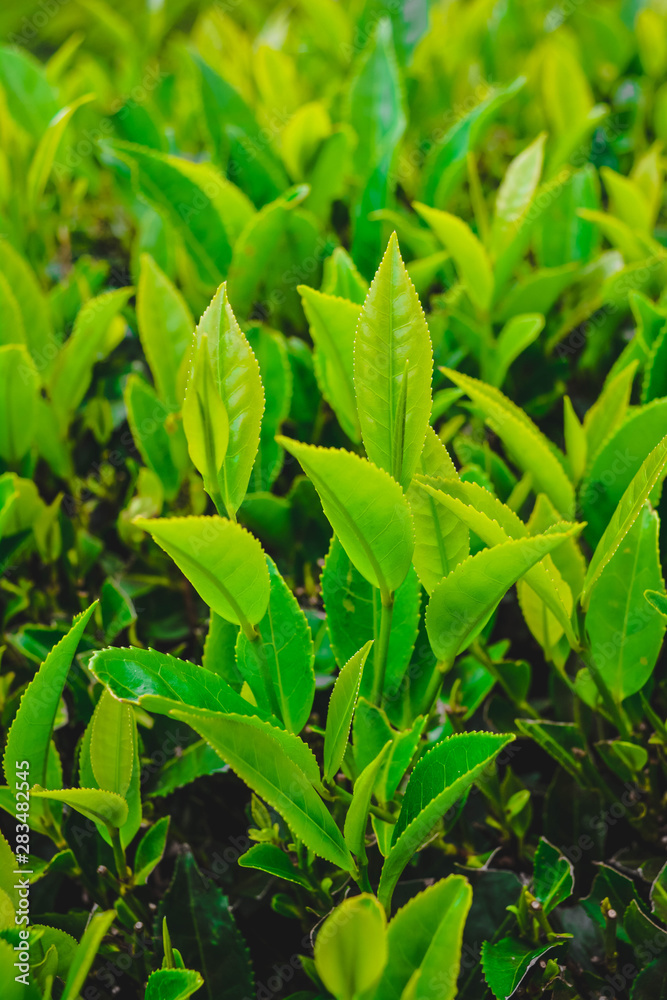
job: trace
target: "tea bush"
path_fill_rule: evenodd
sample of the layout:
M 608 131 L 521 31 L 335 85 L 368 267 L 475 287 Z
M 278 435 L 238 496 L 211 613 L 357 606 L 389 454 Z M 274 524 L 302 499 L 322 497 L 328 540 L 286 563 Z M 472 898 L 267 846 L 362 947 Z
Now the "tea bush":
M 519 998 L 653 1000 L 667 995 L 667 693 L 664 673 L 667 432 L 667 266 L 664 183 L 667 130 L 667 13 L 659 0 L 565 0 L 558 2 L 303 0 L 292 5 L 240 0 L 4 0 L 0 54 L 0 543 L 3 640 L 0 703 L 5 784 L 0 789 L 0 968 L 6 1000 L 206 999 L 211 1000 L 473 1000 Z

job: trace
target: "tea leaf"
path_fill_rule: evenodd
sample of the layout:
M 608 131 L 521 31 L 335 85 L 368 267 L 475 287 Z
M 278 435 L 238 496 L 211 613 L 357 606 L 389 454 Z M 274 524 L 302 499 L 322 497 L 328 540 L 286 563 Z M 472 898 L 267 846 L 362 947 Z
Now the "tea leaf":
M 164 816 L 151 825 L 137 846 L 134 862 L 134 884 L 139 885 L 145 885 L 149 876 L 162 859 L 166 845 L 170 820 L 170 816 Z
M 199 322 L 195 335 L 196 343 L 206 335 L 217 387 L 229 419 L 229 440 L 219 482 L 224 504 L 230 517 L 236 513 L 245 496 L 259 442 L 265 398 L 257 360 L 231 309 L 227 295 L 227 286 L 222 284 Z
M 124 796 L 129 788 L 132 773 L 134 753 L 133 738 L 133 715 L 129 706 L 119 701 L 105 689 L 96 707 L 91 724 L 90 755 L 92 768 L 95 779 L 101 789 Z
M 6 783 L 13 786 L 16 761 L 27 760 L 29 764 L 30 782 L 48 787 L 47 764 L 49 753 L 49 745 L 61 697 L 72 661 L 85 629 L 96 606 L 96 601 L 89 608 L 74 619 L 71 629 L 50 651 L 37 673 L 24 692 L 16 716 L 8 733 L 3 762 Z
M 177 860 L 174 877 L 158 909 L 158 925 L 167 924 L 181 963 L 199 970 L 204 980 L 201 995 L 209 1000 L 237 1000 L 255 993 L 254 977 L 246 944 L 236 924 L 228 899 L 217 885 L 200 871 L 190 850 L 186 848 Z M 165 953 L 168 946 L 165 941 Z
M 89 668 L 97 678 L 108 687 L 115 697 L 144 707 L 151 711 L 167 713 L 181 703 L 193 708 L 264 716 L 263 712 L 250 704 L 228 685 L 222 676 L 205 668 L 152 649 L 123 648 L 109 648 L 94 652 Z
M 436 656 L 446 664 L 451 664 L 458 653 L 464 650 L 479 633 L 508 589 L 563 541 L 577 533 L 579 527 L 554 529 L 551 533 L 501 543 L 470 557 L 443 579 L 433 592 L 426 614 L 426 624 L 430 642 Z
M 633 382 L 637 369 L 637 362 L 633 362 L 617 374 L 607 380 L 598 399 L 585 414 L 583 424 L 587 442 L 588 465 L 590 465 L 597 455 L 605 439 L 611 436 L 615 429 L 621 425 L 626 414 Z
M 381 594 L 355 568 L 335 534 L 326 557 L 321 579 L 322 594 L 327 617 L 327 628 L 336 661 L 341 668 L 366 643 L 371 640 L 379 640 L 381 616 Z M 408 666 L 417 635 L 420 607 L 420 586 L 414 570 L 410 569 L 405 579 L 395 592 L 384 690 L 389 691 L 399 684 Z M 370 696 L 373 680 L 371 662 L 367 662 L 361 681 L 361 694 Z
M 187 464 L 187 457 L 182 428 L 176 427 L 171 431 L 167 429 L 166 423 L 169 413 L 152 388 L 137 375 L 131 374 L 127 380 L 124 392 L 124 398 L 128 419 L 135 445 L 147 467 L 152 470 L 161 482 L 168 500 L 173 500 L 178 492 Z
M 197 971 L 185 969 L 160 969 L 155 971 L 149 976 L 145 993 L 145 1000 L 185 1000 L 202 987 L 205 981 Z
M 40 387 L 38 375 L 31 357 L 26 348 L 21 345 L 9 345 L 0 347 L 0 391 L 4 404 L 3 418 L 0 422 L 0 456 L 5 462 L 15 465 L 24 457 L 32 444 L 35 431 Z
M 329 702 L 324 743 L 324 780 L 328 782 L 332 781 L 342 762 L 349 736 L 352 719 L 358 696 L 364 666 L 372 644 L 370 640 L 346 662 L 337 678 Z
M 309 884 L 307 879 L 295 868 L 285 851 L 269 843 L 257 843 L 238 859 L 238 864 L 242 867 L 252 868 L 263 871 L 274 876 L 308 888 Z
M 95 94 L 89 93 L 79 97 L 63 108 L 55 115 L 46 128 L 41 134 L 39 142 L 31 160 L 26 179 L 26 194 L 28 203 L 32 210 L 36 209 L 46 187 L 61 141 L 69 123 L 77 109 L 95 99 Z
M 230 767 L 262 798 L 281 814 L 292 830 L 310 850 L 346 871 L 353 871 L 354 864 L 341 835 L 330 814 L 307 777 L 268 728 L 260 729 L 235 716 L 219 716 L 214 719 L 191 715 L 184 711 L 172 711 L 173 715 L 188 723 L 210 743 Z
M 314 954 L 316 969 L 328 991 L 338 1000 L 353 1000 L 371 990 L 381 975 L 387 960 L 387 938 L 385 913 L 375 897 L 368 893 L 347 899 L 339 905 L 322 925 L 315 941 Z
M 188 444 L 188 450 L 193 463 L 203 477 L 205 489 L 215 502 L 221 496 L 220 487 L 224 488 L 223 469 L 229 441 L 229 421 L 226 409 L 217 389 L 212 369 L 206 335 L 202 335 L 195 349 L 193 361 L 186 387 L 182 410 L 183 427 Z
M 100 358 L 105 357 L 113 343 L 109 344 L 109 326 L 125 305 L 133 292 L 133 288 L 121 288 L 106 293 L 88 301 L 78 313 L 73 330 L 57 356 L 49 382 L 50 398 L 63 434 L 74 412 L 84 397 L 92 379 L 93 366 Z
M 497 1000 L 508 1000 L 513 996 L 529 969 L 547 952 L 553 948 L 553 944 L 540 945 L 535 948 L 511 937 L 505 937 L 495 942 L 485 941 L 482 946 L 482 962 L 485 979 Z
M 359 775 L 354 784 L 353 795 L 345 820 L 344 829 L 345 842 L 352 853 L 363 862 L 366 858 L 365 838 L 371 801 L 378 775 L 386 760 L 393 740 L 389 740 L 372 760 L 366 766 Z
M 504 747 L 515 738 L 511 735 L 472 732 L 453 736 L 443 740 L 421 758 L 413 770 L 404 796 L 398 821 L 394 830 L 391 849 L 384 863 L 377 896 L 385 907 L 389 908 L 395 886 L 406 864 L 427 838 L 438 820 L 461 796 Z
M 149 253 L 141 254 L 136 307 L 138 330 L 142 346 L 150 367 L 158 395 L 169 409 L 177 409 L 183 400 L 185 384 L 183 365 L 192 340 L 195 324 L 189 309 L 181 294 L 159 267 Z
M 264 555 L 258 541 L 239 525 L 220 517 L 191 517 L 152 519 L 136 518 L 134 522 L 151 534 L 157 543 L 169 554 L 203 599 L 217 614 L 252 634 L 251 626 L 257 624 L 265 614 L 269 599 L 270 582 Z
M 415 202 L 413 206 L 431 228 L 455 261 L 459 275 L 472 302 L 485 313 L 490 308 L 494 287 L 494 279 L 491 264 L 485 248 L 464 221 L 449 213 Z
M 546 133 L 541 133 L 530 145 L 511 161 L 498 190 L 491 236 L 492 253 L 497 257 L 507 245 L 515 234 L 520 221 L 528 209 L 539 184 L 543 164 Z
M 433 484 L 436 478 L 458 478 L 457 472 L 444 444 L 440 440 L 433 429 L 429 426 L 417 469 L 417 477 L 413 479 L 407 493 L 415 530 L 415 544 L 413 562 L 423 587 L 430 595 L 440 580 L 469 555 L 469 532 L 457 517 L 436 502 L 434 498 L 422 488 L 423 477 L 428 477 L 428 483 Z
M 355 333 L 361 309 L 356 303 L 319 292 L 301 284 L 297 289 L 301 296 L 304 310 L 315 347 L 313 358 L 320 391 L 334 410 L 343 430 L 352 441 L 359 443 L 361 436 L 353 379 L 353 357 Z
M 257 624 L 258 637 L 251 639 L 241 631 L 237 645 L 237 668 L 253 691 L 259 706 L 281 720 L 290 732 L 299 733 L 310 716 L 315 690 L 315 678 L 313 668 L 313 646 L 310 629 L 303 612 L 271 559 L 266 558 L 270 580 L 270 594 L 268 608 L 265 615 Z
M 563 517 L 570 517 L 574 509 L 574 490 L 566 474 L 562 462 L 555 449 L 527 416 L 498 390 L 466 375 L 447 369 L 442 369 L 451 381 L 464 390 L 484 413 L 493 428 L 499 435 L 511 453 L 516 464 L 526 472 L 530 473 L 538 489 L 547 494 Z
M 420 457 L 430 416 L 430 391 L 432 371 L 432 354 L 430 338 L 422 307 L 404 266 L 395 234 L 390 238 L 387 249 L 371 285 L 359 318 L 354 343 L 354 382 L 359 422 L 368 458 L 407 488 Z
M 438 976 L 438 994 L 441 1000 L 453 1000 L 457 992 L 457 980 L 460 968 L 463 929 L 472 901 L 472 887 L 462 875 L 451 875 L 430 886 L 415 896 L 395 914 L 389 925 L 387 938 L 388 948 L 388 961 L 377 989 L 374 1000 L 401 1000 L 407 989 L 414 1000 L 427 1000 L 436 975 Z
M 540 838 L 534 861 L 534 883 L 533 890 L 536 897 L 542 904 L 544 911 L 547 915 L 558 905 L 571 896 L 574 885 L 574 876 L 572 863 L 544 838 Z
M 231 260 L 231 249 L 224 223 L 209 193 L 217 188 L 222 192 L 229 183 L 223 178 L 212 177 L 210 166 L 203 164 L 187 164 L 185 160 L 121 140 L 116 140 L 107 147 L 122 161 L 130 165 L 137 190 L 158 210 L 164 213 L 195 265 L 200 279 L 205 286 L 217 286 L 226 273 Z
M 615 699 L 619 703 L 642 688 L 653 672 L 662 644 L 666 624 L 659 614 L 650 612 L 644 600 L 645 590 L 662 590 L 664 586 L 658 550 L 658 517 L 646 503 L 601 573 L 592 590 L 585 621 L 592 655 L 602 676 Z
M 592 590 L 605 567 L 610 561 L 635 522 L 646 500 L 654 488 L 663 478 L 667 461 L 667 437 L 665 437 L 648 455 L 626 489 L 593 554 L 586 576 L 580 599 L 584 610 L 588 607 Z
M 529 531 L 513 511 L 476 483 L 466 483 L 448 479 L 442 480 L 418 480 L 417 485 L 456 516 L 488 546 L 494 546 L 511 540 L 528 537 Z M 573 602 L 567 587 L 549 557 L 545 555 L 545 559 L 527 571 L 524 580 L 549 608 L 567 634 L 574 649 L 578 644 L 570 619 Z
M 367 580 L 382 591 L 384 601 L 402 583 L 410 567 L 414 543 L 410 511 L 400 487 L 386 472 L 350 452 L 308 446 L 282 437 L 278 440 L 286 450 L 298 460 L 318 491 L 324 511 L 341 543 L 354 565 Z
M 116 916 L 115 910 L 97 912 L 93 914 L 76 949 L 74 956 L 70 965 L 61 1000 L 77 1000 L 84 986 L 90 969 L 94 961 L 101 943 L 108 931 Z
M 103 823 L 107 826 L 119 829 L 123 827 L 128 817 L 128 805 L 125 799 L 115 793 L 99 789 L 75 788 L 59 790 L 46 790 L 37 786 L 30 791 L 31 796 L 61 802 L 80 813 L 94 822 Z

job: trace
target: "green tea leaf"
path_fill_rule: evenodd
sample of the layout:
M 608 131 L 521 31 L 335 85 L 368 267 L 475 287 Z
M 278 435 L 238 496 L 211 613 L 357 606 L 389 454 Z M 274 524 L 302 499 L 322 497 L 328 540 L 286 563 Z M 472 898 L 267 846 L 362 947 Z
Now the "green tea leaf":
M 633 382 L 637 369 L 637 362 L 634 362 L 606 381 L 598 399 L 585 414 L 583 424 L 587 442 L 588 465 L 590 465 L 598 453 L 605 439 L 611 436 L 616 429 L 621 425 L 626 414 Z
M 353 870 L 354 864 L 341 835 L 330 814 L 305 774 L 287 753 L 277 738 L 266 729 L 260 729 L 235 716 L 218 717 L 214 720 L 174 710 L 173 715 L 188 723 L 210 743 L 230 767 L 263 799 L 279 812 L 296 835 L 315 853 L 346 871 Z
M 551 533 L 504 542 L 482 551 L 463 562 L 441 581 L 432 594 L 426 613 L 426 624 L 430 642 L 436 657 L 445 664 L 451 664 L 458 653 L 463 651 L 479 633 L 508 589 L 562 542 L 578 532 L 579 526 L 557 529 Z
M 591 653 L 603 679 L 618 703 L 641 689 L 652 674 L 662 645 L 666 623 L 658 613 L 652 611 L 644 599 L 645 590 L 664 590 L 658 546 L 659 518 L 646 503 L 600 574 L 592 590 L 584 626 L 589 636 Z
M 229 440 L 219 481 L 224 504 L 230 516 L 236 513 L 245 496 L 259 442 L 265 398 L 257 360 L 244 334 L 237 323 L 227 297 L 227 286 L 222 284 L 198 324 L 195 336 L 197 342 L 206 335 L 217 387 L 229 419 Z
M 580 504 L 583 517 L 587 523 L 585 535 L 593 550 L 599 541 L 624 493 L 639 470 L 643 461 L 650 451 L 660 444 L 667 428 L 667 398 L 655 400 L 648 404 L 630 409 L 624 421 L 603 443 L 588 470 L 580 489 Z M 660 494 L 660 486 L 656 485 L 654 493 L 649 495 L 654 506 Z
M 223 220 L 214 202 L 216 195 L 222 196 L 230 183 L 222 176 L 214 174 L 210 165 L 190 163 L 176 156 L 168 155 L 128 142 L 116 140 L 109 147 L 114 155 L 131 167 L 135 187 L 158 211 L 162 211 L 196 267 L 198 276 L 205 287 L 217 286 L 225 275 L 231 261 L 231 248 Z
M 322 925 L 315 941 L 314 956 L 316 969 L 328 991 L 338 1000 L 354 1000 L 370 991 L 380 977 L 387 961 L 387 942 L 386 919 L 383 909 L 374 896 L 366 893 L 345 900 L 335 909 Z
M 250 488 L 253 493 L 268 491 L 279 474 L 284 460 L 284 453 L 276 438 L 290 414 L 293 386 L 293 379 L 287 342 L 280 332 L 256 326 L 247 331 L 248 340 L 258 362 L 266 397 L 266 403 L 262 422 L 258 449 L 251 476 Z
M 0 424 L 0 457 L 9 464 L 16 465 L 27 453 L 33 441 L 36 425 L 38 400 L 40 391 L 39 379 L 33 360 L 25 347 L 21 345 L 0 346 L 0 391 L 3 402 L 3 415 Z
M 315 348 L 313 358 L 316 373 L 321 392 L 334 411 L 343 429 L 349 438 L 356 443 L 360 442 L 361 436 L 353 379 L 353 358 L 355 333 L 361 310 L 357 303 L 320 292 L 301 284 L 298 288 Z
M 197 971 L 185 969 L 160 969 L 155 971 L 149 976 L 145 993 L 145 1000 L 185 1000 L 200 989 L 205 982 Z
M 229 439 L 229 421 L 226 409 L 218 391 L 212 368 L 206 335 L 202 335 L 197 345 L 187 383 L 182 409 L 183 427 L 188 444 L 188 450 L 193 463 L 203 477 L 205 488 L 215 503 L 225 486 L 224 465 Z M 222 502 L 216 506 L 222 507 Z
M 464 221 L 449 213 L 415 202 L 413 206 L 426 222 L 455 261 L 459 275 L 472 302 L 485 313 L 490 307 L 494 288 L 494 281 L 492 267 L 486 250 Z
M 528 314 L 514 315 L 504 326 L 500 332 L 494 346 L 489 367 L 492 373 L 488 380 L 495 386 L 500 386 L 504 381 L 509 368 L 519 355 L 537 339 L 545 324 L 545 320 L 543 314 Z
M 115 793 L 98 789 L 74 788 L 59 790 L 46 790 L 37 786 L 31 790 L 31 797 L 42 798 L 60 802 L 79 812 L 88 819 L 119 829 L 124 825 L 128 817 L 128 805 L 125 799 Z
M 138 844 L 134 860 L 134 884 L 139 885 L 145 885 L 149 876 L 159 863 L 163 856 L 166 845 L 170 820 L 170 816 L 164 816 L 151 825 Z
M 538 185 L 542 171 L 546 133 L 542 133 L 529 145 L 511 161 L 498 190 L 491 236 L 491 247 L 494 255 L 498 256 L 515 234 L 520 221 L 529 208 Z
M 350 658 L 341 670 L 337 678 L 329 701 L 324 742 L 324 780 L 328 782 L 333 780 L 342 762 L 349 736 L 352 719 L 358 696 L 364 666 L 372 644 L 368 642 Z
M 188 467 L 186 448 L 182 427 L 169 427 L 170 413 L 149 384 L 137 375 L 129 374 L 123 395 L 134 442 L 146 466 L 153 471 L 162 484 L 166 499 L 173 500 L 179 491 L 184 473 Z
M 281 437 L 280 444 L 298 460 L 318 491 L 324 511 L 348 556 L 362 575 L 382 592 L 384 601 L 402 583 L 410 567 L 414 543 L 410 511 L 399 485 L 383 470 L 350 452 L 309 446 Z
M 191 517 L 152 519 L 137 518 L 134 522 L 151 534 L 157 543 L 169 554 L 203 599 L 217 614 L 236 625 L 240 625 L 250 634 L 254 634 L 250 626 L 257 624 L 265 614 L 269 599 L 270 581 L 264 555 L 258 541 L 239 525 L 220 517 Z
M 24 692 L 16 716 L 7 736 L 3 765 L 6 781 L 11 787 L 14 783 L 15 761 L 29 761 L 30 782 L 48 787 L 47 768 L 50 741 L 60 701 L 70 667 L 84 631 L 96 606 L 96 601 L 84 612 L 75 618 L 70 630 L 50 651 L 39 670 Z
M 138 330 L 143 350 L 149 364 L 158 395 L 170 410 L 178 409 L 183 399 L 185 384 L 184 361 L 192 341 L 195 324 L 189 309 L 181 294 L 159 267 L 149 253 L 141 254 L 136 307 Z
M 564 396 L 564 433 L 567 457 L 572 471 L 572 478 L 574 483 L 578 483 L 584 473 L 586 467 L 588 443 L 585 432 L 575 412 L 569 397 Z
M 485 941 L 482 945 L 482 965 L 486 982 L 497 1000 L 507 1000 L 514 995 L 529 969 L 534 966 L 543 955 L 554 947 L 553 943 L 532 947 L 515 938 L 505 937 L 495 942 Z
M 428 428 L 417 470 L 418 475 L 411 483 L 407 493 L 415 530 L 415 544 L 413 563 L 423 587 L 430 594 L 441 579 L 469 555 L 469 533 L 457 516 L 453 515 L 422 488 L 422 481 L 434 482 L 436 478 L 457 478 L 458 474 L 445 446 L 432 428 Z
M 404 796 L 398 821 L 394 830 L 391 849 L 384 863 L 377 896 L 388 910 L 395 886 L 406 864 L 427 838 L 438 820 L 462 795 L 504 747 L 515 738 L 511 735 L 472 732 L 453 736 L 441 741 L 421 758 L 413 770 Z
M 132 772 L 134 754 L 133 737 L 133 714 L 129 706 L 119 701 L 105 690 L 97 704 L 93 717 L 90 745 L 90 754 L 93 773 L 97 783 L 101 789 L 124 796 L 129 788 Z
M 250 219 L 235 243 L 228 279 L 228 292 L 237 314 L 243 321 L 249 316 L 255 304 L 262 304 L 272 323 L 276 326 L 275 314 L 285 315 L 295 325 L 302 322 L 300 300 L 295 288 L 305 277 L 304 261 L 313 262 L 315 266 L 308 271 L 308 278 L 315 284 L 319 283 L 320 263 L 323 255 L 319 236 L 313 216 L 298 207 L 309 193 L 308 185 L 297 185 L 266 205 Z
M 345 842 L 352 853 L 363 862 L 366 858 L 365 839 L 371 801 L 378 776 L 386 760 L 393 741 L 389 740 L 378 753 L 364 768 L 354 783 L 353 796 L 345 819 L 344 830 Z
M 547 915 L 557 906 L 572 895 L 574 884 L 573 866 L 559 850 L 542 837 L 539 842 L 534 859 L 534 880 L 533 891 L 536 897 L 542 904 L 544 911 Z
M 646 500 L 654 488 L 663 478 L 667 464 L 667 435 L 648 455 L 626 489 L 594 552 L 588 568 L 581 595 L 581 604 L 585 610 L 588 606 L 592 591 L 602 572 L 616 552 L 638 517 Z
M 432 352 L 430 338 L 422 307 L 402 261 L 395 233 L 390 239 L 387 249 L 371 285 L 359 318 L 354 343 L 354 384 L 359 422 L 366 452 L 371 461 L 390 474 L 407 489 L 422 451 L 430 416 L 430 391 L 432 372 Z
M 499 435 L 511 453 L 513 459 L 522 470 L 530 473 L 539 491 L 547 494 L 563 517 L 570 517 L 574 509 L 574 490 L 566 474 L 562 461 L 556 450 L 526 415 L 506 397 L 496 389 L 459 372 L 443 368 L 444 373 L 458 386 L 463 389 L 484 413 L 493 428 Z
M 406 991 L 416 1000 L 426 1000 L 432 993 L 433 983 L 437 981 L 439 1000 L 453 1000 L 457 992 L 457 981 L 460 968 L 463 929 L 472 901 L 472 888 L 463 875 L 451 875 L 430 886 L 415 896 L 399 910 L 390 922 L 387 936 L 388 950 L 388 961 L 377 989 L 376 1000 L 401 1000 Z
M 113 343 L 108 340 L 109 327 L 126 304 L 132 292 L 133 288 L 122 288 L 110 291 L 87 302 L 78 313 L 72 332 L 57 356 L 49 382 L 50 398 L 61 428 L 63 435 L 76 409 L 83 399 L 91 382 L 94 364 L 106 355 Z
M 101 944 L 116 916 L 115 910 L 97 912 L 93 914 L 77 947 L 69 969 L 62 996 L 62 1000 L 77 1000 L 85 984 L 90 969 L 96 957 Z
M 221 675 L 181 659 L 150 649 L 137 649 L 108 648 L 95 652 L 90 662 L 90 669 L 100 682 L 106 685 L 115 697 L 142 706 L 150 711 L 168 713 L 171 708 L 184 704 L 191 708 L 263 716 L 263 712 L 250 704 L 228 685 Z
M 258 637 L 251 639 L 241 631 L 237 645 L 237 663 L 239 671 L 250 686 L 259 706 L 283 722 L 288 731 L 298 734 L 305 726 L 311 711 L 315 690 L 315 677 L 313 669 L 314 652 L 310 628 L 302 610 L 271 559 L 266 558 L 270 580 L 270 596 L 266 614 L 257 624 Z
M 30 164 L 26 179 L 26 194 L 28 205 L 35 211 L 46 187 L 63 136 L 71 119 L 78 108 L 95 99 L 95 94 L 89 93 L 79 97 L 63 108 L 55 115 L 41 135 Z
M 489 547 L 515 539 L 527 538 L 529 530 L 512 510 L 476 483 L 466 483 L 450 479 L 417 481 L 420 488 L 459 519 Z M 547 606 L 568 636 L 572 645 L 575 649 L 578 644 L 570 619 L 573 605 L 572 595 L 550 558 L 545 555 L 545 559 L 525 572 L 524 581 Z
M 263 871 L 271 875 L 302 886 L 309 887 L 308 881 L 294 866 L 286 852 L 271 843 L 257 843 L 238 859 L 238 863 L 241 867 L 252 868 Z
M 642 387 L 642 403 L 647 403 L 655 399 L 667 396 L 667 326 L 658 336 L 651 349 L 650 356 L 645 369 Z
M 16 46 L 0 46 L 0 84 L 3 89 L 9 112 L 15 121 L 28 131 L 34 138 L 39 139 L 58 110 L 54 92 L 48 81 L 43 67 L 32 55 Z
M 54 336 L 47 300 L 31 268 L 21 255 L 17 252 L 8 240 L 0 240 L 0 271 L 21 312 L 23 329 L 28 348 L 39 373 L 49 373 L 59 350 L 59 343 Z M 20 331 L 16 331 L 12 342 L 20 342 Z M 4 322 L 8 322 L 11 316 L 3 310 Z

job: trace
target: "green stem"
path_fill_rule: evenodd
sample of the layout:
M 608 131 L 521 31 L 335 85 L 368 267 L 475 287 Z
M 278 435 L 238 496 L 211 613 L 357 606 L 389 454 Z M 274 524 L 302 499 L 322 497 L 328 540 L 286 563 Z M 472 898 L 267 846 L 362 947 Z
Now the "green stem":
M 380 627 L 380 634 L 375 648 L 374 667 L 374 676 L 371 702 L 378 705 L 381 703 L 384 687 L 387 664 L 394 603 L 394 594 L 382 595 Z
M 444 661 L 438 661 L 432 673 L 426 693 L 423 701 L 424 708 L 422 713 L 429 717 L 435 709 L 442 685 L 445 673 L 447 672 L 447 666 Z
M 113 827 L 109 825 L 108 828 L 110 835 L 114 858 L 118 879 L 122 884 L 126 883 L 130 874 L 126 863 L 124 850 L 122 846 L 120 835 L 120 831 L 117 827 Z

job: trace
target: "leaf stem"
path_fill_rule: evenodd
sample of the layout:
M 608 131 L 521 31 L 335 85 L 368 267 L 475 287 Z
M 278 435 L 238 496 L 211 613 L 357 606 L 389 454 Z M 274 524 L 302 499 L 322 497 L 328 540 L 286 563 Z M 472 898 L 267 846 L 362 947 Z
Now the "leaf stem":
M 375 649 L 373 690 L 371 699 L 374 704 L 381 704 L 384 688 L 394 604 L 394 593 L 382 596 L 380 630 L 379 638 Z
M 432 673 L 426 693 L 423 701 L 424 708 L 422 713 L 430 717 L 434 710 L 442 687 L 443 680 L 449 666 L 443 661 L 438 661 Z
M 122 846 L 119 828 L 112 826 L 108 823 L 107 827 L 110 835 L 114 858 L 115 865 L 119 881 L 123 884 L 127 882 L 130 874 L 126 863 L 124 850 Z

